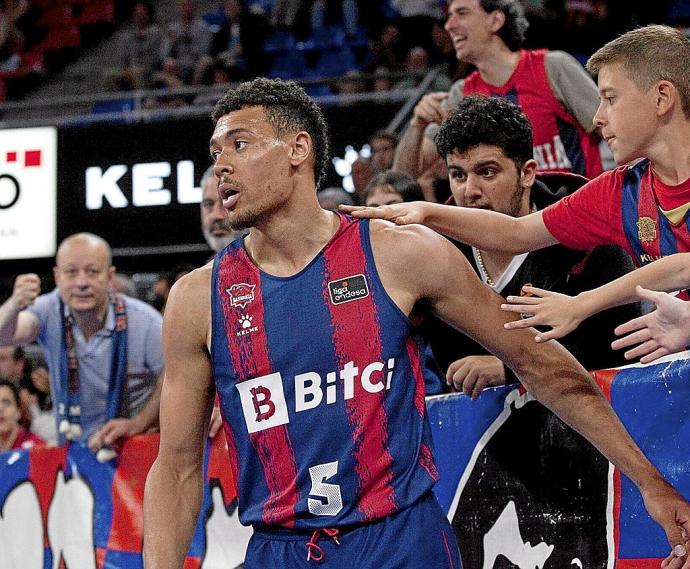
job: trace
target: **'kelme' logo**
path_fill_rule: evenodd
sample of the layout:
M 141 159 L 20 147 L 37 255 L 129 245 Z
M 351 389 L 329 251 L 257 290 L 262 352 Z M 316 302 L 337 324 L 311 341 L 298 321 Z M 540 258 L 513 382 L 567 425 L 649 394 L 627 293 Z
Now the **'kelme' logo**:
M 254 300 L 254 290 L 256 285 L 252 285 L 245 283 L 239 283 L 233 285 L 225 290 L 230 295 L 231 306 L 236 307 L 245 308 L 248 304 Z
M 363 274 L 358 274 L 334 281 L 330 281 L 328 284 L 331 302 L 335 305 L 366 298 L 369 294 L 366 278 Z

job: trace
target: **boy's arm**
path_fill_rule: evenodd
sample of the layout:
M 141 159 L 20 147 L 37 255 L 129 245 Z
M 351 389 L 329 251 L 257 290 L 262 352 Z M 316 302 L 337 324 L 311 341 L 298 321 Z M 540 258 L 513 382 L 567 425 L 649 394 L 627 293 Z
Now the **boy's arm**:
M 210 269 L 206 267 L 189 274 L 175 284 L 168 299 L 163 326 L 165 365 L 165 378 L 162 389 L 160 411 L 160 441 L 158 455 L 147 477 L 144 501 L 144 553 L 147 569 L 164 569 L 182 566 L 191 541 L 203 498 L 203 459 L 212 403 L 212 375 L 206 339 L 210 318 Z
M 407 202 L 375 207 L 353 206 L 340 206 L 341 210 L 350 213 L 355 217 L 388 220 L 398 225 L 421 224 L 455 240 L 472 245 L 480 249 L 516 254 L 537 250 L 558 243 L 546 227 L 541 211 L 518 218 L 491 211 L 464 207 L 450 206 L 425 202 Z
M 638 285 L 650 289 L 670 292 L 690 287 L 690 253 L 680 253 L 663 258 L 629 273 L 598 288 L 583 292 L 574 297 L 526 286 L 522 289 L 531 296 L 507 296 L 507 303 L 502 305 L 503 310 L 521 314 L 532 314 L 533 316 L 507 323 L 506 328 L 511 330 L 538 326 L 552 326 L 551 330 L 535 335 L 535 341 L 542 342 L 563 337 L 578 327 L 582 321 L 597 313 L 612 307 L 637 301 L 638 297 L 636 289 Z

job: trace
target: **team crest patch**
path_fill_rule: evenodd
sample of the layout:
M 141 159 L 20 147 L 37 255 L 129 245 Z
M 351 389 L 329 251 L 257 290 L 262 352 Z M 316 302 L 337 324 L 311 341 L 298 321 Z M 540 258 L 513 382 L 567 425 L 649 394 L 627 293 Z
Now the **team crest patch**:
M 328 286 L 331 302 L 335 305 L 353 301 L 368 297 L 369 293 L 366 277 L 362 274 L 350 276 L 342 279 L 328 282 Z
M 640 217 L 637 222 L 638 234 L 639 238 L 642 243 L 648 243 L 654 241 L 657 237 L 656 222 L 649 217 Z
M 226 291 L 230 297 L 231 306 L 244 309 L 248 304 L 254 300 L 254 290 L 256 285 L 252 285 L 245 283 L 237 283 L 226 289 Z

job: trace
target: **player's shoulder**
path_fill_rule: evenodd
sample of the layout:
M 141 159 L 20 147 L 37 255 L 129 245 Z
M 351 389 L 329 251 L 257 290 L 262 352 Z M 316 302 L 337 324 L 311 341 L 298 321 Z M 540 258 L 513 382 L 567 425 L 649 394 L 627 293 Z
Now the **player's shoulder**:
M 375 253 L 387 256 L 397 260 L 400 264 L 409 262 L 422 263 L 429 259 L 429 255 L 442 251 L 447 246 L 453 247 L 448 240 L 428 227 L 419 224 L 397 225 L 389 221 L 373 218 L 370 222 L 370 230 L 371 240 Z M 411 268 L 408 264 L 407 269 Z
M 172 301 L 179 302 L 189 302 L 198 305 L 208 304 L 210 301 L 210 288 L 213 266 L 211 262 L 190 272 L 183 276 L 173 285 L 168 298 L 168 304 Z

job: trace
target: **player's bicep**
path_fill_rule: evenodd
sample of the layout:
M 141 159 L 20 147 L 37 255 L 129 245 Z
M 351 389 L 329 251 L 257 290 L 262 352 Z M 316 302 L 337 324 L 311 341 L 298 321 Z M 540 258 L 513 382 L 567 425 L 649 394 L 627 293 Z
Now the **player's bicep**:
M 161 393 L 160 423 L 161 435 L 160 452 L 171 452 L 177 455 L 178 459 L 201 460 L 212 406 L 211 385 L 212 372 L 210 360 L 205 343 L 209 305 L 209 291 L 197 283 L 189 281 L 173 288 L 168 300 L 163 325 L 163 344 L 165 367 L 165 376 Z

